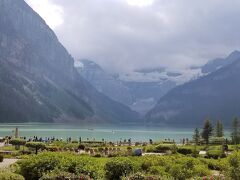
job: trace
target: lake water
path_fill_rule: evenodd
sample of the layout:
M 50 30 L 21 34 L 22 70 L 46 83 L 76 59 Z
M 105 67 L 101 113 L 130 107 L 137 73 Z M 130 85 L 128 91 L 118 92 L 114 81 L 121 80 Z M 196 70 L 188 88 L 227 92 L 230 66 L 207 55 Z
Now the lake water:
M 2 137 L 14 134 L 13 130 L 17 127 L 19 128 L 19 132 L 20 136 L 25 136 L 28 138 L 35 136 L 46 138 L 44 137 L 51 137 L 67 139 L 68 137 L 72 137 L 72 139 L 78 140 L 80 136 L 84 141 L 88 138 L 92 141 L 95 137 L 95 140 L 100 140 L 104 139 L 107 141 L 114 141 L 114 142 L 118 141 L 131 138 L 133 142 L 140 141 L 149 141 L 149 139 L 156 141 L 162 140 L 170 138 L 171 139 L 175 139 L 176 143 L 180 141 L 180 139 L 187 138 L 191 139 L 192 137 L 194 128 L 181 128 L 159 127 L 145 127 L 129 126 L 121 127 L 107 126 L 103 127 L 99 126 L 89 126 L 85 125 L 85 126 L 78 124 L 57 124 L 23 123 L 18 124 L 0 124 L 0 136 Z M 228 136 L 228 132 L 224 133 Z

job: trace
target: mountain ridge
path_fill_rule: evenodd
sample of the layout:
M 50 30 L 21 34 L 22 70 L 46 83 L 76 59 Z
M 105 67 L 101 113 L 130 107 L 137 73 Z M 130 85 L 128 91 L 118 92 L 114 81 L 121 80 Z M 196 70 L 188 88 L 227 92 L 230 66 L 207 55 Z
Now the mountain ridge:
M 239 57 L 229 64 L 207 75 L 200 78 L 179 86 L 173 89 L 160 99 L 156 106 L 151 110 L 147 113 L 146 118 L 151 122 L 162 122 L 172 124 L 180 124 L 184 123 L 195 124 L 199 124 L 205 119 L 209 117 L 215 120 L 220 119 L 224 121 L 224 123 L 229 125 L 231 119 L 235 116 L 239 116 L 240 104 L 240 93 L 236 90 L 240 87 L 240 83 L 238 79 L 240 75 L 240 52 Z M 227 61 L 232 56 L 228 56 L 225 60 Z
M 144 115 L 149 109 L 153 107 L 159 98 L 167 92 L 167 91 L 175 86 L 175 83 L 170 81 L 164 80 L 159 81 L 155 82 L 147 82 L 129 81 L 125 81 L 119 78 L 119 74 L 118 76 L 110 74 L 103 70 L 99 65 L 92 61 L 86 59 L 82 59 L 75 62 L 79 73 L 88 81 L 100 92 L 104 93 L 107 96 L 114 100 L 122 103 L 128 106 L 133 110 L 136 111 L 142 115 Z M 143 73 L 147 73 L 145 69 Z M 149 70 L 147 71 L 152 73 Z
M 22 0 L 1 0 L 0 3 L 0 63 L 1 67 L 0 86 L 0 122 L 27 122 L 31 121 L 44 122 L 92 122 L 99 123 L 103 122 L 116 123 L 122 123 L 130 121 L 138 121 L 138 114 L 132 111 L 127 107 L 110 99 L 104 95 L 100 93 L 83 78 L 82 78 L 74 67 L 74 60 L 62 44 L 58 41 L 57 37 L 40 16 L 35 12 Z

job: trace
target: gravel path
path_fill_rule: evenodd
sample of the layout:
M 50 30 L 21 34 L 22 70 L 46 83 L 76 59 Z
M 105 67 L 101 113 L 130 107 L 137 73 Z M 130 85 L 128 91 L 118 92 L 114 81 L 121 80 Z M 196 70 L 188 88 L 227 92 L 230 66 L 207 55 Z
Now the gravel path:
M 4 161 L 0 163 L 0 169 L 3 169 L 9 167 L 10 165 L 15 163 L 18 159 L 4 159 Z

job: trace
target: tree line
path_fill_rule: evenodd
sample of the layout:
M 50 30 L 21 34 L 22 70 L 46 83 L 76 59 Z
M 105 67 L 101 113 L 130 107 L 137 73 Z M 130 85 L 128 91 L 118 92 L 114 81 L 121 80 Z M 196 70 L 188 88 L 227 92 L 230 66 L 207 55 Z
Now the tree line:
M 210 138 L 214 137 L 217 138 L 224 140 L 224 129 L 223 124 L 219 119 L 216 123 L 214 128 L 209 118 L 204 123 L 201 133 L 200 131 L 197 127 L 194 131 L 193 138 L 193 140 L 197 146 L 198 145 L 202 143 L 202 142 L 206 144 L 207 145 L 209 144 Z M 238 118 L 237 117 L 233 119 L 231 129 L 231 143 L 234 144 L 239 144 L 240 142 L 240 122 Z M 225 139 L 226 144 L 228 143 L 228 139 Z

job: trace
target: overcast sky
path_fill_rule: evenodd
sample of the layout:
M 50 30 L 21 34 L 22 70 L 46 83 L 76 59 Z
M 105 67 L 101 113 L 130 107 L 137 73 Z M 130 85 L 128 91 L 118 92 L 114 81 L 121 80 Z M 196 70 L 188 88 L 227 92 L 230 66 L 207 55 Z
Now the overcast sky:
M 113 72 L 128 71 L 144 67 L 149 67 L 164 66 L 174 68 L 184 68 L 205 63 L 209 59 L 224 56 L 236 49 L 240 49 L 240 0 L 127 0 L 30 0 L 26 0 L 45 20 L 48 24 L 56 33 L 59 39 L 72 55 L 75 59 L 82 58 L 86 58 L 94 60 L 108 70 Z

